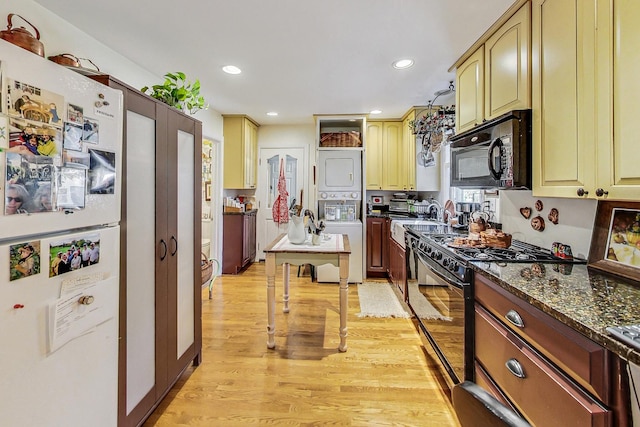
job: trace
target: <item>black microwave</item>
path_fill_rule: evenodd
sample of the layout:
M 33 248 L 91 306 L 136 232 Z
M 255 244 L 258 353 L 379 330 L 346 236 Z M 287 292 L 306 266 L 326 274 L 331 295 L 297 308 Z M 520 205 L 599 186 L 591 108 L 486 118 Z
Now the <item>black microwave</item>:
M 464 188 L 490 188 L 509 189 L 522 188 L 531 189 L 532 176 L 531 115 L 531 110 L 514 110 L 494 119 L 485 122 L 468 131 L 451 137 L 451 179 L 450 186 Z

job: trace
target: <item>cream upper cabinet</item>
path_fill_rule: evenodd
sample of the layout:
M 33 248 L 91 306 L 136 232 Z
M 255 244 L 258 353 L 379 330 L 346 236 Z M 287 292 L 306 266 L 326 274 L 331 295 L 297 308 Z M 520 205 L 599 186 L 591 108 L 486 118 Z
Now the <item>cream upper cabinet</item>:
M 533 149 L 533 193 L 537 196 L 562 197 L 576 197 L 580 189 L 588 191 L 594 187 L 595 167 L 595 112 L 594 45 L 595 41 L 594 0 L 577 1 L 571 0 L 534 0 L 532 12 L 532 56 L 535 60 L 532 65 Z
M 530 59 L 530 38 L 531 6 L 527 1 L 507 20 L 500 26 L 463 62 L 456 66 L 456 132 L 460 133 L 468 130 L 488 119 L 496 117 L 511 110 L 531 108 Z
M 484 53 L 485 71 L 484 75 L 485 85 L 484 100 L 485 104 L 484 113 L 486 119 L 491 119 L 511 110 L 528 108 L 531 104 L 530 97 L 530 74 L 529 70 L 530 48 L 531 15 L 530 4 L 526 3 L 484 43 Z
M 398 121 L 367 121 L 366 149 L 367 189 L 372 190 L 378 189 L 387 190 L 401 190 L 406 188 L 406 154 L 403 149 L 402 122 Z
M 383 122 L 377 122 L 367 121 L 366 145 L 365 149 L 366 163 L 366 190 L 382 190 L 383 155 L 383 146 L 382 142 L 383 138 Z
M 404 189 L 409 190 L 416 190 L 416 137 L 413 132 L 413 128 L 409 125 L 415 120 L 415 110 L 411 110 L 404 118 L 402 124 L 402 130 L 401 128 L 403 142 L 402 147 L 405 157 L 405 185 Z
M 537 58 L 533 67 L 533 146 L 534 196 L 579 197 L 601 199 L 640 200 L 640 154 L 637 143 L 640 125 L 637 119 L 637 100 L 640 95 L 640 83 L 636 76 L 640 63 L 637 51 L 640 35 L 636 25 L 640 17 L 640 3 L 618 0 L 592 0 L 576 2 L 572 0 L 535 0 L 533 4 L 533 57 Z
M 640 146 L 638 142 L 640 131 L 640 121 L 637 114 L 640 95 L 640 81 L 637 74 L 640 69 L 640 56 L 637 51 L 640 44 L 640 30 L 637 25 L 640 20 L 640 2 L 625 0 L 597 0 L 598 7 L 597 72 L 597 119 L 597 181 L 595 189 L 590 190 L 590 197 L 595 191 L 595 197 L 625 200 L 640 200 Z
M 481 47 L 456 69 L 456 132 L 459 133 L 470 129 L 482 122 L 484 115 L 484 48 Z
M 224 168 L 223 187 L 229 189 L 255 189 L 257 184 L 257 131 L 258 125 L 246 116 L 223 116 L 224 156 Z
M 406 161 L 405 154 L 402 149 L 403 142 L 402 137 L 402 122 L 398 121 L 392 122 L 383 122 L 383 189 L 394 190 L 401 190 L 406 188 Z

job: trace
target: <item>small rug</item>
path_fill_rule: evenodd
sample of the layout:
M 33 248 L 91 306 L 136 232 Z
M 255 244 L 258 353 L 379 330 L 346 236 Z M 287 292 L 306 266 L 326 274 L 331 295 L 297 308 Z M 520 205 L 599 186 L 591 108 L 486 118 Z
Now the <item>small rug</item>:
M 437 320 L 452 321 L 450 317 L 442 315 L 422 294 L 419 290 L 417 282 L 411 281 L 408 285 L 409 300 L 413 309 L 416 313 L 417 317 L 428 320 Z
M 384 318 L 388 317 L 395 318 L 408 318 L 409 314 L 404 309 L 393 290 L 390 284 L 379 282 L 365 282 L 358 285 L 358 294 L 361 312 L 358 313 L 358 317 L 373 317 Z

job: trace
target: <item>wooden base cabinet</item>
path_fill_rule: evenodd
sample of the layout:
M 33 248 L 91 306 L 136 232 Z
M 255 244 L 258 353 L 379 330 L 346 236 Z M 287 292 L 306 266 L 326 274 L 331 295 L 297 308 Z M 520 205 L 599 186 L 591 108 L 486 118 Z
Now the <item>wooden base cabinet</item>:
M 200 122 L 108 76 L 94 76 L 97 81 L 124 92 L 123 176 L 118 178 L 123 182 L 121 237 L 119 339 L 118 426 L 138 426 L 147 418 L 190 364 L 198 365 L 201 360 L 201 274 L 200 270 L 201 234 L 201 165 L 202 131 Z
M 241 213 L 225 213 L 223 216 L 223 253 L 222 274 L 236 274 L 254 261 L 256 256 L 256 231 L 257 209 L 252 211 Z
M 475 302 L 475 363 L 476 381 L 495 397 L 511 406 L 534 425 L 591 426 L 609 427 L 615 425 L 627 425 L 625 419 L 616 408 L 619 404 L 614 394 L 616 371 L 613 367 L 617 357 L 601 346 L 521 299 L 516 297 L 480 274 L 476 274 L 474 282 Z
M 405 249 L 394 240 L 389 237 L 389 277 L 392 283 L 401 293 L 405 299 L 407 295 L 406 288 L 406 256 Z
M 367 249 L 367 277 L 386 277 L 389 266 L 389 256 L 388 252 L 389 246 L 389 227 L 390 221 L 388 218 L 376 217 L 369 217 L 367 220 L 367 237 L 366 241 Z

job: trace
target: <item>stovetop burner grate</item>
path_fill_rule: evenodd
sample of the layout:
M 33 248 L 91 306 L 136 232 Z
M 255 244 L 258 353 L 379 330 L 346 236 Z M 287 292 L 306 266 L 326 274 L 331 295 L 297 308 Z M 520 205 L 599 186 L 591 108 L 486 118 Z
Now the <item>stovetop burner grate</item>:
M 551 251 L 525 242 L 514 240 L 509 248 L 475 247 L 451 247 L 446 243 L 453 243 L 454 239 L 460 235 L 442 234 L 432 234 L 424 233 L 421 237 L 432 245 L 438 246 L 440 250 L 444 250 L 454 255 L 464 261 L 470 261 L 521 262 L 547 262 L 570 263 L 583 263 L 587 261 L 579 258 L 569 259 L 564 259 L 553 256 Z

